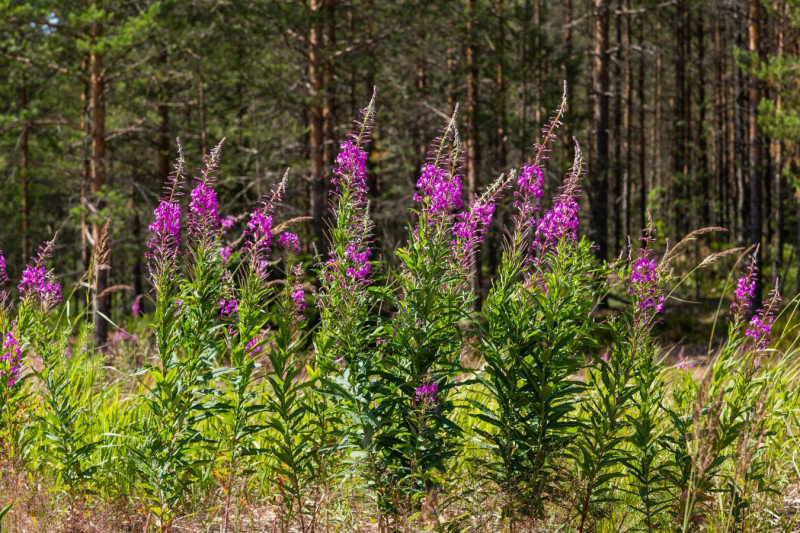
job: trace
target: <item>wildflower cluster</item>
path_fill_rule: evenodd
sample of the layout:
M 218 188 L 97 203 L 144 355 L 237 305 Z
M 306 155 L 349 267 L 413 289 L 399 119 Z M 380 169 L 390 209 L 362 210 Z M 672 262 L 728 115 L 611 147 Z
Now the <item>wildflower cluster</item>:
M 425 163 L 416 185 L 418 191 L 412 198 L 416 201 L 424 204 L 423 210 L 433 219 L 439 218 L 461 208 L 462 204 L 461 196 L 462 192 L 461 178 L 445 169 L 437 166 L 433 163 Z
M 290 252 L 298 253 L 300 251 L 299 238 L 296 234 L 287 232 L 283 232 L 278 238 L 277 244 L 278 248 Z
M 35 262 L 26 266 L 18 285 L 21 301 L 39 305 L 44 310 L 48 310 L 62 301 L 61 287 L 52 274 L 46 269 L 46 261 L 50 256 L 54 243 L 54 239 L 45 243 L 37 252 Z
M 655 259 L 648 258 L 644 256 L 636 260 L 632 265 L 631 270 L 628 287 L 628 294 L 633 298 L 635 306 L 641 311 L 654 310 L 657 314 L 663 311 L 665 296 L 660 290 L 658 284 L 659 279 L 658 270 L 658 265 Z
M 152 237 L 147 241 L 150 276 L 157 287 L 163 286 L 172 271 L 175 267 L 175 261 L 179 253 L 181 238 L 181 208 L 178 200 L 181 194 L 184 164 L 183 149 L 178 141 L 178 159 L 172 172 L 164 185 L 164 192 L 154 212 L 154 221 L 148 226 Z
M 0 363 L 2 363 L 2 367 L 0 367 L 0 378 L 6 381 L 9 388 L 15 385 L 19 377 L 20 372 L 22 355 L 20 342 L 12 331 L 8 331 L 4 337 L 2 345 L 2 354 L 0 357 Z
M 435 382 L 427 382 L 429 383 L 424 383 L 415 389 L 415 397 L 417 401 L 421 403 L 424 407 L 428 408 L 437 404 L 438 400 L 438 384 Z
M 745 331 L 745 337 L 750 340 L 750 349 L 762 353 L 766 350 L 769 343 L 772 328 L 781 299 L 777 281 L 776 279 L 776 284 L 771 292 L 766 307 L 758 310 L 751 318 L 749 325 Z M 750 298 L 753 298 L 751 293 Z
M 333 170 L 335 177 L 331 181 L 336 187 L 336 193 L 341 195 L 345 188 L 357 203 L 363 202 L 367 191 L 366 178 L 366 163 L 368 156 L 362 145 L 366 138 L 360 139 L 356 138 L 347 140 L 340 144 L 340 150 L 336 160 L 337 165 Z
M 514 194 L 519 198 L 514 205 L 519 209 L 526 212 L 538 210 L 539 206 L 530 204 L 532 199 L 540 200 L 543 196 L 544 190 L 544 174 L 541 168 L 537 165 L 525 164 L 517 180 L 517 189 Z
M 6 261 L 3 255 L 2 250 L 0 250 L 0 286 L 5 284 L 9 279 L 7 273 Z
M 330 287 L 337 285 L 342 289 L 347 288 L 351 290 L 364 287 L 370 283 L 370 241 L 371 223 L 368 214 L 366 175 L 366 164 L 368 157 L 366 148 L 370 140 L 369 136 L 374 118 L 374 97 L 368 106 L 362 110 L 361 119 L 356 122 L 356 129 L 349 134 L 350 138 L 341 144 L 336 166 L 333 171 L 335 177 L 332 181 L 335 185 L 334 196 L 336 224 L 332 231 L 332 247 L 329 258 L 323 266 L 323 277 L 326 285 Z
M 18 288 L 22 299 L 40 303 L 46 307 L 51 307 L 61 302 L 62 298 L 60 284 L 54 281 L 47 271 L 45 267 L 38 267 L 34 265 L 29 265 L 23 272 Z

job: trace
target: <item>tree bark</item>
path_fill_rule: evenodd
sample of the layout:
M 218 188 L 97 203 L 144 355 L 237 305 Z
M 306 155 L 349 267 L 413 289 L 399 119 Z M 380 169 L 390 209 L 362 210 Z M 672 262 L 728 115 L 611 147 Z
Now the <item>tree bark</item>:
M 308 58 L 310 131 L 309 136 L 310 178 L 310 204 L 313 230 L 319 253 L 324 253 L 324 216 L 326 208 L 325 187 L 323 172 L 323 141 L 323 120 L 322 95 L 324 79 L 323 68 L 320 55 L 322 43 L 322 24 L 318 16 L 323 6 L 323 0 L 311 0 L 309 5 L 311 20 L 310 25 Z
M 608 172 L 609 150 L 608 124 L 609 118 L 609 57 L 608 52 L 609 30 L 609 0 L 594 0 L 594 43 L 593 76 L 594 107 L 593 112 L 595 134 L 594 167 L 595 180 L 593 185 L 592 216 L 590 235 L 596 246 L 596 256 L 601 261 L 607 260 L 608 200 Z
M 23 127 L 21 139 L 21 163 L 22 223 L 22 253 L 23 261 L 27 261 L 30 256 L 30 218 L 29 195 L 29 129 L 28 104 L 27 81 L 23 73 L 22 84 L 20 98 L 20 106 L 22 114 L 23 123 Z
M 102 210 L 104 202 L 98 198 L 106 182 L 105 112 L 105 74 L 102 54 L 93 46 L 90 56 L 90 105 L 92 125 L 91 174 L 91 194 L 97 210 Z M 102 234 L 104 225 L 96 220 L 92 225 L 92 233 L 95 263 L 94 293 L 95 297 L 95 347 L 102 350 L 107 341 L 108 327 L 107 318 L 110 314 L 110 299 L 108 294 L 103 294 L 108 286 L 109 271 L 101 257 L 104 251 L 97 248 L 104 239 Z M 92 29 L 92 40 L 94 45 L 103 32 L 100 24 L 95 24 Z
M 750 244 L 758 245 L 756 260 L 758 271 L 752 306 L 753 312 L 761 307 L 762 297 L 762 262 L 763 253 L 761 249 L 762 239 L 762 214 L 761 210 L 762 192 L 762 178 L 759 166 L 760 158 L 760 145 L 758 119 L 758 105 L 760 97 L 759 80 L 755 74 L 749 74 L 748 79 L 748 120 L 747 124 L 748 154 L 749 207 L 750 214 L 749 235 Z M 758 54 L 760 47 L 760 0 L 749 0 L 748 29 L 748 49 L 751 54 Z
M 465 147 L 466 165 L 466 196 L 468 202 L 472 202 L 479 190 L 478 175 L 478 169 L 480 162 L 480 153 L 477 130 L 479 87 L 477 57 L 476 59 L 477 49 L 475 41 L 475 24 L 476 20 L 474 0 L 466 0 L 466 65 L 467 69 L 466 90 L 466 98 L 467 102 Z M 479 307 L 482 297 L 482 274 L 480 249 L 476 253 L 472 280 L 472 289 L 476 296 L 475 305 Z

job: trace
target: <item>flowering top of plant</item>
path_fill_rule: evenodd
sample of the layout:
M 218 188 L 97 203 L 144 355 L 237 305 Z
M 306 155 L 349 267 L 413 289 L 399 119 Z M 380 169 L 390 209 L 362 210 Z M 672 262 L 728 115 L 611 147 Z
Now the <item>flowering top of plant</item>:
M 419 192 L 414 195 L 414 200 L 424 204 L 423 208 L 431 217 L 435 218 L 461 208 L 462 204 L 461 196 L 462 186 L 460 177 L 451 173 L 446 169 L 437 167 L 434 163 L 426 163 L 422 169 L 421 175 L 417 182 L 416 186 Z
M 579 206 L 572 195 L 562 195 L 556 198 L 553 208 L 545 212 L 544 216 L 538 223 L 536 231 L 536 235 L 540 243 L 542 248 L 553 247 L 563 236 L 573 241 L 577 241 L 578 216 Z
M 517 181 L 518 189 L 514 195 L 520 197 L 515 203 L 516 207 L 523 211 L 530 210 L 538 210 L 538 205 L 534 206 L 530 204 L 530 199 L 539 199 L 543 198 L 544 176 L 542 169 L 537 165 L 525 164 L 522 172 L 518 177 Z
M 651 259 L 643 256 L 636 260 L 632 266 L 631 271 L 628 288 L 628 293 L 634 298 L 634 303 L 640 311 L 645 311 L 651 309 L 658 313 L 663 311 L 665 296 L 659 289 L 658 284 L 658 265 L 655 259 Z
M 366 163 L 368 156 L 367 152 L 361 148 L 369 140 L 365 135 L 360 138 L 349 139 L 340 144 L 340 151 L 336 158 L 337 165 L 333 171 L 336 177 L 332 178 L 331 183 L 337 186 L 340 194 L 343 187 L 347 188 L 353 196 L 354 200 L 360 203 L 365 200 L 367 190 L 366 179 Z
M 336 287 L 337 291 L 344 288 L 362 287 L 369 284 L 370 262 L 371 252 L 369 246 L 371 224 L 368 214 L 366 175 L 366 162 L 369 156 L 364 147 L 371 141 L 369 136 L 374 117 L 375 95 L 362 111 L 360 119 L 356 123 L 356 127 L 349 135 L 350 139 L 341 144 L 336 167 L 333 171 L 336 177 L 332 181 L 336 186 L 334 192 L 334 210 L 336 223 L 331 232 L 331 248 L 330 257 L 323 265 L 323 284 L 329 289 Z
M 501 178 L 491 185 L 485 193 L 473 201 L 468 210 L 457 214 L 452 231 L 454 238 L 453 243 L 453 252 L 457 263 L 464 267 L 471 263 L 474 253 L 484 240 L 486 232 L 490 224 L 496 208 L 496 200 L 505 184 L 505 177 L 501 175 Z
M 4 368 L 0 368 L 0 376 L 3 376 L 5 371 L 7 377 L 7 381 L 8 387 L 13 387 L 17 381 L 20 372 L 21 362 L 21 347 L 20 343 L 12 331 L 7 332 L 3 341 L 2 348 L 3 353 L 0 357 L 0 363 L 3 363 Z
M 164 186 L 164 193 L 160 199 L 159 204 L 154 211 L 154 220 L 149 226 L 152 235 L 146 246 L 151 250 L 146 255 L 150 261 L 148 267 L 157 289 L 162 282 L 162 277 L 175 268 L 175 259 L 179 252 L 181 223 L 181 209 L 177 199 L 181 194 L 183 169 L 185 164 L 182 146 L 178 140 L 178 158 L 173 171 L 168 178 Z
M 750 340 L 750 344 L 745 350 L 753 350 L 757 352 L 764 352 L 770 341 L 771 330 L 780 301 L 780 293 L 778 287 L 778 281 L 776 278 L 776 284 L 774 288 L 770 293 L 770 297 L 765 308 L 759 309 L 757 313 L 750 319 L 749 326 L 745 332 L 745 337 Z
M 300 251 L 299 239 L 298 235 L 293 233 L 285 232 L 279 236 L 277 244 L 278 248 L 292 252 L 296 253 Z
M 438 401 L 438 384 L 435 382 L 424 383 L 415 389 L 415 397 L 417 401 L 422 403 L 426 407 L 435 405 Z
M 291 292 L 291 297 L 294 303 L 296 313 L 301 314 L 305 311 L 306 307 L 305 296 L 305 291 L 301 288 L 297 288 Z
M 223 263 L 227 264 L 230 260 L 231 255 L 232 251 L 231 247 L 227 246 L 222 246 L 220 249 L 220 256 L 222 259 Z
M 577 241 L 578 217 L 579 206 L 576 199 L 580 192 L 580 181 L 582 174 L 582 155 L 580 146 L 576 143 L 574 163 L 562 186 L 562 193 L 555 198 L 553 207 L 545 212 L 544 216 L 535 225 L 535 240 L 532 248 L 541 251 L 554 248 L 562 238 L 566 238 L 573 242 Z
M 749 263 L 745 275 L 738 279 L 736 288 L 734 292 L 734 300 L 731 304 L 730 309 L 732 320 L 735 325 L 739 324 L 750 308 L 755 293 L 758 269 L 757 264 L 757 254 L 758 250 L 754 250 L 749 259 Z
M 237 311 L 238 307 L 237 301 L 234 299 L 223 299 L 225 298 L 219 300 L 220 315 L 223 317 L 231 317 L 235 315 Z
M 220 221 L 217 196 L 214 187 L 216 179 L 215 175 L 224 138 L 205 158 L 206 167 L 202 172 L 200 177 L 196 178 L 197 184 L 190 194 L 191 198 L 189 206 L 189 230 L 191 235 L 195 240 L 203 242 L 219 233 Z
M 232 228 L 236 222 L 235 218 L 231 215 L 227 215 L 226 217 L 221 220 L 221 226 L 224 230 L 228 230 Z
M 288 169 L 282 180 L 261 202 L 261 207 L 256 208 L 251 214 L 244 233 L 245 241 L 245 250 L 248 254 L 254 272 L 261 277 L 265 276 L 269 266 L 269 254 L 271 249 L 273 224 L 273 214 L 275 205 L 279 202 L 285 189 L 288 175 Z
M 37 252 L 35 264 L 28 264 L 23 272 L 18 288 L 20 292 L 20 298 L 25 302 L 31 302 L 42 306 L 46 311 L 62 301 L 61 287 L 52 274 L 46 270 L 46 261 L 50 256 L 55 237 L 54 239 L 45 243 Z
M 209 183 L 200 183 L 190 192 L 191 200 L 189 205 L 190 217 L 190 230 L 195 234 L 202 231 L 204 227 L 211 229 L 217 228 L 220 223 L 218 212 L 218 204 L 216 192 Z
M 155 251 L 154 255 L 163 257 L 167 257 L 178 253 L 178 248 L 180 244 L 180 235 L 181 223 L 180 219 L 181 213 L 180 205 L 166 200 L 161 200 L 154 212 L 154 221 L 148 226 L 153 235 L 151 239 L 148 243 L 148 247 Z
M 0 250 L 0 286 L 4 284 L 9 281 L 6 268 L 6 261 L 3 255 L 2 250 Z

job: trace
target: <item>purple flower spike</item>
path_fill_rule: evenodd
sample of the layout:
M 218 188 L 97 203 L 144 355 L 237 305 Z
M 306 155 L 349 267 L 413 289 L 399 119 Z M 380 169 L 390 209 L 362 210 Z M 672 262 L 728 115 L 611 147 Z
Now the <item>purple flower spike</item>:
M 219 303 L 220 313 L 222 317 L 232 317 L 237 313 L 238 309 L 238 305 L 235 299 L 220 299 Z
M 46 311 L 62 301 L 61 287 L 52 274 L 47 271 L 46 262 L 50 255 L 54 241 L 54 239 L 47 242 L 38 250 L 35 263 L 27 265 L 22 275 L 18 288 L 20 292 L 20 299 L 27 302 L 34 302 L 41 305 Z
M 7 273 L 6 266 L 6 261 L 3 255 L 2 250 L 0 250 L 0 287 L 9 281 Z
M 544 179 L 543 171 L 538 166 L 534 165 L 524 164 L 523 171 L 518 178 L 518 185 L 520 193 L 536 199 L 541 199 L 543 195 Z
M 340 151 L 337 157 L 337 165 L 332 172 L 337 176 L 331 180 L 333 184 L 337 186 L 337 192 L 341 195 L 343 188 L 349 189 L 353 195 L 353 199 L 358 203 L 363 202 L 367 191 L 366 178 L 366 162 L 369 155 L 355 143 L 351 139 L 340 144 Z
M 438 402 L 438 384 L 435 382 L 421 384 L 416 390 L 415 393 L 416 400 L 427 407 L 436 405 Z
M 299 315 L 304 312 L 306 308 L 305 293 L 303 289 L 299 288 L 292 291 L 290 296 L 294 303 L 294 307 L 295 313 Z M 302 320 L 302 316 L 300 319 Z
M 154 212 L 155 220 L 148 226 L 153 235 L 147 245 L 152 251 L 149 256 L 156 258 L 170 259 L 177 255 L 180 242 L 180 234 L 181 224 L 180 219 L 181 213 L 180 204 L 165 200 L 161 200 Z
M 232 215 L 228 215 L 223 219 L 221 221 L 221 227 L 225 230 L 229 230 L 233 227 L 235 223 L 235 219 Z
M 427 202 L 425 208 L 431 216 L 436 217 L 446 214 L 453 210 L 459 209 L 462 205 L 461 194 L 462 187 L 461 180 L 458 176 L 451 176 L 447 170 L 438 167 L 430 163 L 426 163 L 423 167 L 421 175 L 416 185 L 419 192 L 413 196 L 416 202 Z
M 579 206 L 572 195 L 558 198 L 551 210 L 546 211 L 543 217 L 539 222 L 536 231 L 536 235 L 541 247 L 544 248 L 555 246 L 561 238 L 565 237 L 572 241 L 577 241 L 578 216 Z
M 634 264 L 632 268 L 628 289 L 628 293 L 634 298 L 636 307 L 642 311 L 653 310 L 657 313 L 663 311 L 665 296 L 658 290 L 658 277 L 657 262 L 653 259 L 649 259 L 645 257 L 641 257 Z
M 2 346 L 3 353 L 0 357 L 0 361 L 8 366 L 8 373 L 7 378 L 9 387 L 13 387 L 16 383 L 20 372 L 21 364 L 21 345 L 13 333 L 9 331 L 6 334 Z M 0 375 L 4 372 L 0 369 Z
M 231 248 L 227 246 L 223 246 L 220 250 L 220 255 L 222 259 L 223 263 L 227 264 L 230 260 L 231 254 L 232 254 L 232 250 Z
M 296 253 L 300 251 L 299 241 L 299 237 L 295 234 L 287 232 L 283 232 L 279 237 L 277 243 L 278 248 L 292 252 Z
M 217 196 L 212 184 L 200 182 L 191 192 L 191 200 L 189 206 L 189 226 L 191 234 L 196 238 L 201 238 L 209 232 L 215 232 L 219 229 L 220 223 L 218 212 L 218 203 Z

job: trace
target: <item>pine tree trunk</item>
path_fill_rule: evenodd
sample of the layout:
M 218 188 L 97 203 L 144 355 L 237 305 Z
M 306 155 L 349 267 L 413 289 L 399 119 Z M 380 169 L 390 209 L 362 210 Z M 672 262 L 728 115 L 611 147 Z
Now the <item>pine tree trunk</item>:
M 21 244 L 23 261 L 27 261 L 30 256 L 30 219 L 29 196 L 29 117 L 27 116 L 28 104 L 27 82 L 23 74 L 21 93 L 20 96 L 20 106 L 24 119 L 20 145 L 21 153 L 21 180 L 22 204 L 21 208 L 22 220 L 22 240 Z
M 103 202 L 98 199 L 106 180 L 105 114 L 105 76 L 102 54 L 94 48 L 90 53 L 90 103 L 92 126 L 91 174 L 91 192 L 97 211 L 103 208 Z M 103 224 L 98 221 L 92 224 L 92 236 L 94 244 L 95 270 L 94 290 L 95 300 L 95 317 L 94 321 L 95 347 L 102 350 L 107 341 L 108 327 L 108 316 L 110 319 L 110 298 L 108 294 L 103 294 L 108 286 L 109 270 L 100 259 L 102 250 L 97 249 L 98 245 L 104 240 L 103 231 Z M 102 35 L 102 28 L 96 24 L 92 29 L 93 42 Z
M 609 116 L 609 56 L 608 52 L 609 32 L 609 0 L 594 0 L 594 44 L 593 77 L 594 107 L 593 112 L 595 136 L 594 171 L 595 180 L 592 186 L 592 217 L 590 235 L 596 246 L 596 257 L 602 261 L 607 260 L 608 244 L 608 190 L 609 144 L 608 130 Z
M 309 111 L 310 119 L 309 147 L 310 165 L 310 202 L 313 231 L 315 235 L 316 244 L 319 252 L 324 253 L 324 232 L 323 219 L 326 207 L 325 186 L 323 172 L 323 110 L 321 101 L 323 88 L 323 67 L 320 55 L 322 43 L 322 26 L 318 16 L 323 6 L 323 0 L 310 0 L 310 13 L 311 19 L 309 37 L 308 70 L 310 89 L 309 93 L 310 107 Z
M 751 309 L 756 310 L 761 307 L 762 297 L 762 262 L 763 252 L 761 248 L 762 240 L 762 214 L 761 210 L 762 192 L 762 178 L 760 165 L 760 145 L 758 120 L 758 106 L 760 95 L 758 78 L 752 74 L 748 76 L 748 119 L 747 123 L 748 157 L 749 205 L 750 216 L 749 233 L 750 243 L 759 246 L 757 253 L 758 276 Z M 755 55 L 759 52 L 760 42 L 760 0 L 749 0 L 748 31 L 748 50 Z

